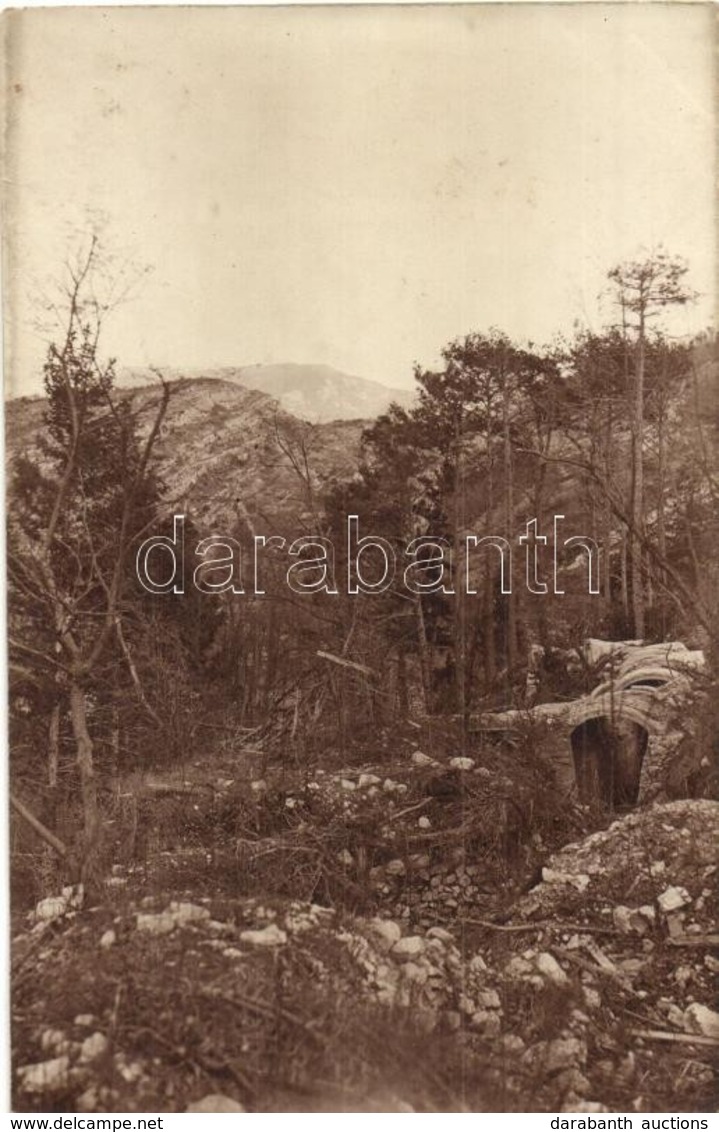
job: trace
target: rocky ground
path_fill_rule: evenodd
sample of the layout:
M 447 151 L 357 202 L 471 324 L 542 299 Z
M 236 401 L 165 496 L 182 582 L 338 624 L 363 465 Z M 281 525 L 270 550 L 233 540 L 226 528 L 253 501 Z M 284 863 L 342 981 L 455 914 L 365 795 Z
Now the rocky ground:
M 679 800 L 632 813 L 548 856 L 536 884 L 499 908 L 490 893 L 482 906 L 482 874 L 457 840 L 446 860 L 410 863 L 420 850 L 412 843 L 379 864 L 364 863 L 375 906 L 363 915 L 308 899 L 213 896 L 182 889 L 182 875 L 148 897 L 146 870 L 117 865 L 99 895 L 89 900 L 73 890 L 40 903 L 13 940 L 15 1108 L 24 1111 L 567 1111 L 706 1111 L 716 1107 L 712 1070 L 719 1044 L 719 1015 L 713 1009 L 712 982 L 716 974 L 717 846 L 719 802 Z M 417 804 L 397 779 L 360 772 L 307 793 L 342 792 L 344 827 L 372 801 L 354 801 L 363 791 L 395 796 L 396 832 L 411 818 L 418 837 L 436 830 L 439 801 L 430 790 Z M 286 814 L 301 816 L 284 828 L 295 858 L 300 855 L 303 794 L 288 792 L 281 803 Z M 357 838 L 331 850 L 352 859 L 336 862 L 358 877 Z M 425 872 L 418 899 L 408 899 L 407 871 Z M 484 775 L 468 765 L 444 769 L 473 775 L 478 790 Z M 269 858 L 276 852 L 277 829 L 266 837 Z

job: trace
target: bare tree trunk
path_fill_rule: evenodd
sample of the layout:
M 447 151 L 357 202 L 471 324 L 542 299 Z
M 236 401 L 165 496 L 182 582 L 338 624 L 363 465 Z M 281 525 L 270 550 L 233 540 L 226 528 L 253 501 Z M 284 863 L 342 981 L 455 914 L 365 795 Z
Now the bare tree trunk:
M 628 533 L 625 528 L 621 534 L 620 582 L 621 584 L 621 595 L 623 615 L 625 623 L 628 623 L 629 615 L 628 563 L 627 558 L 627 547 Z
M 79 773 L 84 823 L 84 842 L 83 851 L 85 868 L 91 863 L 98 847 L 100 832 L 100 816 L 94 767 L 93 744 L 88 730 L 85 692 L 74 679 L 70 686 L 70 713 L 76 745 L 76 759 Z
M 53 791 L 57 788 L 58 782 L 59 750 L 60 718 L 60 705 L 57 703 L 52 707 L 48 732 L 48 784 Z
M 429 650 L 426 632 L 426 627 L 421 597 L 417 595 L 415 603 L 417 626 L 417 634 L 419 650 L 420 668 L 424 700 L 424 709 L 426 714 L 431 714 L 432 708 L 432 695 L 431 668 Z
M 637 343 L 632 431 L 632 465 L 633 469 L 632 490 L 631 577 L 633 629 L 634 636 L 642 639 L 645 635 L 645 603 L 641 531 L 643 527 L 644 517 L 644 391 L 645 369 L 645 341 L 644 320 L 643 313 L 640 317 L 639 336 Z
M 509 409 L 510 391 L 506 372 L 503 377 L 503 427 L 505 494 L 505 534 L 507 539 L 511 541 L 514 521 L 514 490 L 513 461 L 510 430 Z M 517 650 L 516 603 L 514 591 L 507 595 L 507 646 L 506 650 L 507 666 L 510 678 L 517 664 Z
M 454 497 L 454 544 L 455 566 L 454 629 L 455 677 L 456 710 L 464 721 L 466 715 L 466 605 L 465 596 L 467 563 L 463 551 L 464 506 L 463 443 L 461 421 L 458 417 L 456 424 L 455 441 Z

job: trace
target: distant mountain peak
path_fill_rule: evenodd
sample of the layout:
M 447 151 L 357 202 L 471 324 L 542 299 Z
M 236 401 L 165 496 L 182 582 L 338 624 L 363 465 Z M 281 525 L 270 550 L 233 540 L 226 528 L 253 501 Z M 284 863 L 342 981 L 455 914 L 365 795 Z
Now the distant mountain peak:
M 296 416 L 314 423 L 322 423 L 338 420 L 371 419 L 386 411 L 393 400 L 407 406 L 415 399 L 412 390 L 389 387 L 369 379 L 345 373 L 326 364 L 286 362 L 248 365 L 237 367 L 225 366 L 180 370 L 174 367 L 166 372 L 167 378 L 217 379 L 262 392 L 273 398 L 286 410 Z M 149 372 L 134 369 L 125 371 L 120 378 L 121 382 L 135 385 L 150 382 Z

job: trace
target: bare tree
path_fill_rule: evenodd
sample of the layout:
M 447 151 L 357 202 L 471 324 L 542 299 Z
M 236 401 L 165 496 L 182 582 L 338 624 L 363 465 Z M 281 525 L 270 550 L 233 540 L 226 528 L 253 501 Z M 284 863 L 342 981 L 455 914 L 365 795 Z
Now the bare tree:
M 635 636 L 642 638 L 645 634 L 645 598 L 644 569 L 641 532 L 644 519 L 644 440 L 646 357 L 648 329 L 651 321 L 666 307 L 686 304 L 694 298 L 693 293 L 685 287 L 684 279 L 689 267 L 679 258 L 671 257 L 661 249 L 642 259 L 628 261 L 613 268 L 607 275 L 615 289 L 616 301 L 620 308 L 622 325 L 627 351 L 627 376 L 631 375 L 630 419 L 631 423 L 631 466 L 632 472 L 630 512 L 631 516 L 631 584 L 633 624 Z
M 98 294 L 97 275 L 102 259 L 98 238 L 93 236 L 81 257 L 67 265 L 64 299 L 65 320 L 61 336 L 49 346 L 44 372 L 48 398 L 41 456 L 34 470 L 33 508 L 16 508 L 10 526 L 8 569 L 11 592 L 10 671 L 31 669 L 63 686 L 69 705 L 83 816 L 80 854 L 85 872 L 93 860 L 100 840 L 101 822 L 88 696 L 91 681 L 121 623 L 129 575 L 128 560 L 136 536 L 149 479 L 151 455 L 169 402 L 170 388 L 160 377 L 160 391 L 144 443 L 139 441 L 130 401 L 113 395 L 114 361 L 101 362 L 99 348 L 104 319 L 112 305 L 112 296 Z M 16 486 L 28 469 L 28 461 L 16 476 Z M 23 613 L 31 604 L 35 611 L 34 621 Z

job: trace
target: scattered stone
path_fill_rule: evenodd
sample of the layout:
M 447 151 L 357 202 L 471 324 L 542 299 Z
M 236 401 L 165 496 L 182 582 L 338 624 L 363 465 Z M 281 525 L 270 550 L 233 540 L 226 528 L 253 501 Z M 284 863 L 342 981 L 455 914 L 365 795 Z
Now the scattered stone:
M 550 982 L 556 985 L 566 985 L 569 981 L 568 977 L 553 955 L 548 952 L 542 952 L 537 955 L 534 962 L 537 969 L 542 976 Z
M 78 1113 L 92 1113 L 98 1110 L 101 1104 L 101 1100 L 97 1086 L 91 1085 L 75 1100 L 75 1108 Z
M 590 884 L 590 877 L 586 874 L 571 874 L 566 872 L 562 872 L 545 867 L 542 870 L 542 881 L 546 883 L 570 885 L 575 888 L 580 892 L 584 892 Z
M 40 1048 L 43 1053 L 54 1053 L 58 1055 L 69 1053 L 72 1045 L 67 1038 L 64 1031 L 56 1029 L 48 1029 L 43 1032 L 40 1039 Z
M 201 1099 L 189 1105 L 186 1109 L 186 1113 L 244 1113 L 246 1110 L 241 1104 L 232 1098 L 221 1094 L 209 1094 Z
M 500 1009 L 501 1003 L 499 996 L 496 990 L 490 988 L 478 992 L 475 997 L 477 1001 L 478 1006 L 485 1010 L 492 1009 Z
M 454 937 L 448 930 L 438 926 L 433 926 L 427 931 L 426 935 L 428 939 L 435 939 L 445 943 L 454 944 Z
M 685 888 L 677 886 L 670 886 L 657 898 L 657 902 L 661 910 L 665 913 L 673 912 L 685 907 L 691 903 L 691 897 Z
M 633 933 L 644 935 L 656 919 L 655 909 L 650 905 L 644 905 L 638 908 L 631 908 L 621 905 L 617 905 L 612 912 L 613 923 L 617 930 L 626 934 Z
M 81 1046 L 79 1058 L 80 1062 L 86 1064 L 91 1063 L 99 1059 L 106 1054 L 109 1048 L 109 1041 L 105 1035 L 100 1032 L 95 1032 L 83 1041 Z
M 449 768 L 465 771 L 470 771 L 474 769 L 476 761 L 468 757 L 456 756 L 449 760 Z
M 68 902 L 61 896 L 43 898 L 36 906 L 34 913 L 34 917 L 36 921 L 49 921 L 65 914 L 68 909 Z
M 50 1093 L 62 1090 L 67 1086 L 70 1067 L 70 1060 L 67 1054 L 59 1057 L 42 1062 L 18 1067 L 17 1072 L 21 1088 L 25 1093 L 35 1094 Z
M 409 961 L 403 964 L 402 972 L 404 979 L 422 985 L 426 984 L 429 978 L 429 972 L 425 966 L 421 966 L 411 961 Z
M 385 873 L 390 876 L 404 876 L 406 872 L 406 867 L 405 863 L 402 859 L 398 858 L 390 861 L 384 868 Z
M 141 1063 L 136 1061 L 132 1062 L 128 1061 L 123 1053 L 117 1053 L 114 1059 L 115 1070 L 124 1081 L 129 1084 L 136 1084 L 143 1079 L 144 1075 L 143 1067 Z
M 419 936 L 409 936 L 401 939 L 392 947 L 392 955 L 402 960 L 407 960 L 415 958 L 423 954 L 426 947 L 425 940 Z
M 544 1070 L 549 1073 L 568 1068 L 584 1065 L 587 1059 L 587 1048 L 586 1043 L 579 1039 L 573 1038 L 560 1038 L 546 1043 L 543 1053 L 542 1061 Z
M 430 819 L 424 815 L 418 819 L 418 824 L 419 828 L 424 829 L 431 829 L 432 827 Z
M 481 955 L 477 954 L 468 963 L 468 969 L 471 974 L 476 975 L 486 972 L 488 969 L 487 965 Z
M 557 1078 L 557 1083 L 560 1088 L 579 1097 L 586 1096 L 590 1091 L 592 1087 L 590 1082 L 579 1069 L 575 1067 L 571 1067 L 560 1072 Z
M 165 935 L 170 933 L 175 929 L 176 923 L 174 916 L 168 912 L 160 913 L 138 913 L 136 926 L 138 931 L 148 934 L 155 935 Z
M 501 1022 L 500 1017 L 495 1011 L 481 1010 L 472 1014 L 469 1025 L 471 1029 L 480 1033 L 484 1036 L 490 1038 L 494 1038 L 498 1036 L 501 1030 Z
M 707 1037 L 719 1040 L 719 1014 L 706 1006 L 699 1003 L 692 1003 L 684 1013 L 684 1028 L 689 1032 L 700 1034 Z
M 392 920 L 383 920 L 378 918 L 369 921 L 369 928 L 383 951 L 389 951 L 401 938 L 401 926 Z
M 602 1005 L 602 1000 L 598 991 L 594 988 L 583 983 L 582 991 L 586 1006 L 591 1010 L 599 1010 Z
M 117 936 L 115 931 L 111 929 L 107 929 L 102 935 L 99 942 L 99 946 L 103 949 L 108 949 L 117 943 Z
M 287 941 L 287 936 L 286 932 L 279 928 L 276 924 L 272 923 L 262 929 L 254 930 L 245 930 L 240 933 L 240 938 L 241 942 L 248 943 L 254 946 L 265 947 L 274 947 L 284 945 Z
M 374 774 L 368 773 L 362 773 L 359 777 L 358 784 L 359 788 L 365 788 L 380 785 L 382 782 L 381 778 Z
M 426 766 L 432 766 L 437 765 L 435 760 L 419 750 L 413 753 L 411 757 L 411 761 L 413 765 L 421 767 Z
M 531 963 L 527 960 L 520 956 L 513 956 L 507 963 L 504 968 L 504 973 L 507 978 L 512 979 L 523 979 L 529 976 L 534 972 Z

